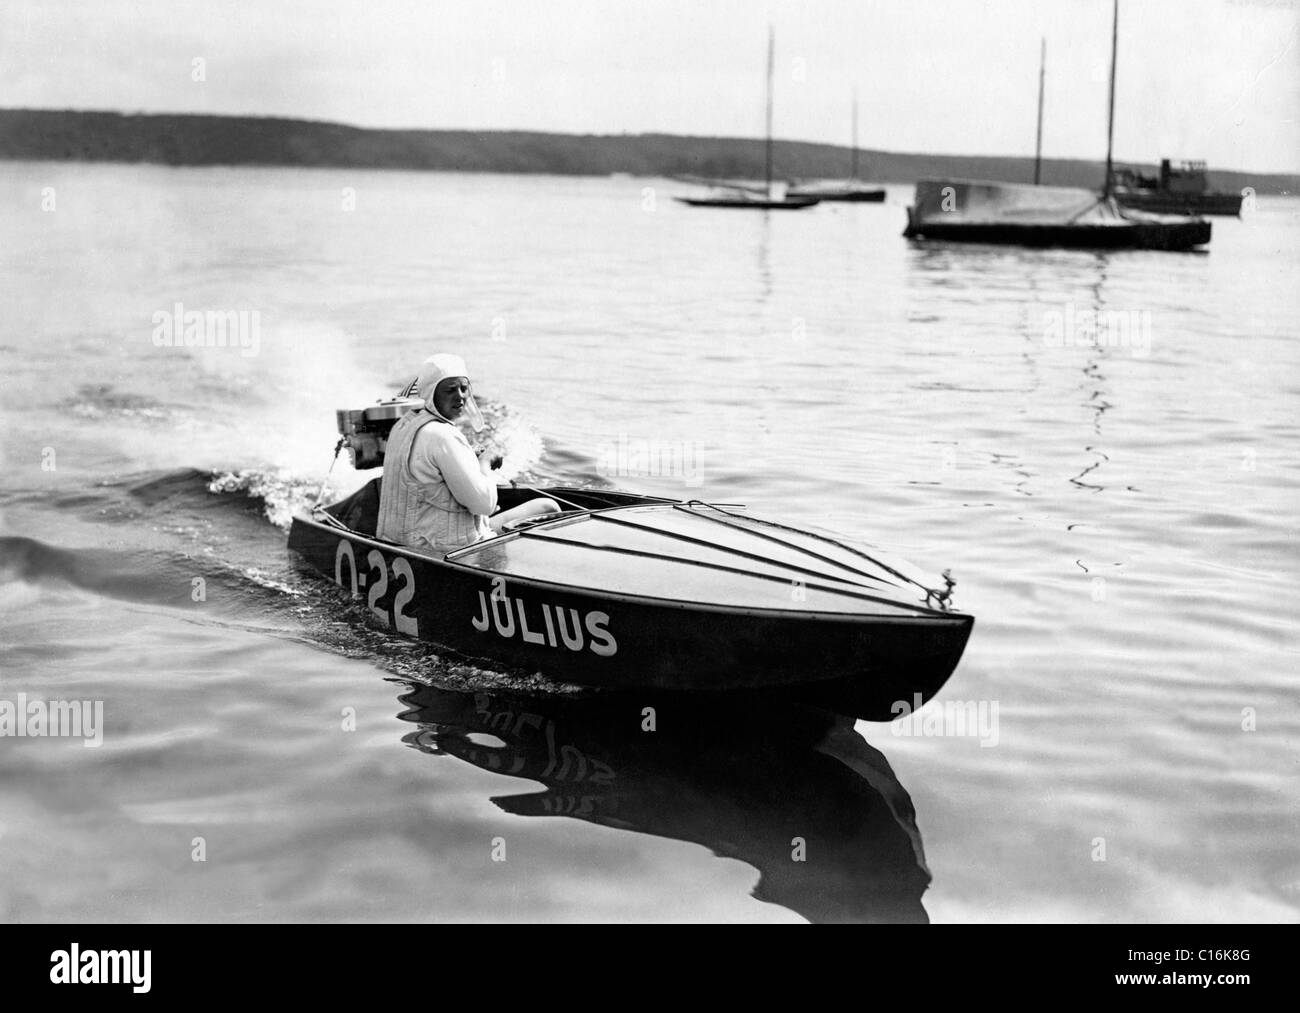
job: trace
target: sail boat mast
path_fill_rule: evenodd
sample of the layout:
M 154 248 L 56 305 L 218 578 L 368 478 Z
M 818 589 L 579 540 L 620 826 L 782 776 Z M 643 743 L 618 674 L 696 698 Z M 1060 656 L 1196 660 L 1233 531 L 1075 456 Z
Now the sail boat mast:
M 1110 197 L 1112 188 L 1112 153 L 1117 51 L 1118 0 L 1113 0 L 1112 43 L 1110 74 L 1106 171 L 1103 189 L 1103 197 Z
M 772 161 L 773 141 L 772 137 L 773 105 L 774 43 L 773 28 L 769 23 L 769 30 L 767 60 L 766 121 L 765 169 L 766 192 L 770 200 L 772 190 Z
M 1046 42 L 1045 37 L 1041 39 L 1040 58 L 1040 70 L 1037 119 L 1036 149 L 1034 175 L 1034 184 L 1039 186 L 1041 178 L 1041 162 L 1045 69 L 1045 56 Z
M 855 181 L 858 177 L 858 107 L 857 92 L 854 88 L 852 99 L 852 146 L 851 179 Z

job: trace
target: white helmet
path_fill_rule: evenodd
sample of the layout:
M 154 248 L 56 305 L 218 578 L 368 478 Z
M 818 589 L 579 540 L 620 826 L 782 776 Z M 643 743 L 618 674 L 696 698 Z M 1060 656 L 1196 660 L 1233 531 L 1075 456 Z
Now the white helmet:
M 458 377 L 470 380 L 464 360 L 460 356 L 449 354 L 435 354 L 426 359 L 421 365 L 410 393 L 424 399 L 426 409 L 441 418 L 433 403 L 433 394 L 438 384 L 444 379 Z M 465 396 L 464 409 L 465 415 L 474 431 L 479 432 L 485 428 L 485 423 L 471 391 Z

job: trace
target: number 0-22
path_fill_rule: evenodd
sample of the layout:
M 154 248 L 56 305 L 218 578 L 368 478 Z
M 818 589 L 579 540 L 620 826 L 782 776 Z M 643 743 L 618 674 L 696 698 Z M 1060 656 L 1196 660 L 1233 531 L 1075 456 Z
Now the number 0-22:
M 402 557 L 395 557 L 391 564 L 392 577 L 402 585 L 393 598 L 391 614 L 377 604 L 388 590 L 389 570 L 384 556 L 378 549 L 371 549 L 366 558 L 374 575 L 370 582 L 367 604 L 371 612 L 387 627 L 395 627 L 398 632 L 418 637 L 418 620 L 403 612 L 415 594 L 414 575 L 408 560 Z M 348 586 L 353 597 L 358 595 L 358 576 L 353 549 L 349 542 L 341 540 L 336 551 L 335 580 L 341 586 Z M 349 585 L 344 585 L 342 569 L 345 557 L 348 563 Z

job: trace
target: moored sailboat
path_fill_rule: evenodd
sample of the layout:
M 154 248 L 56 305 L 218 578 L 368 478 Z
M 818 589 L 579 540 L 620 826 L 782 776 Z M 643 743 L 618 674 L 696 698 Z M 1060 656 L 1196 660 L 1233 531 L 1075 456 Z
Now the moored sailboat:
M 859 180 L 858 109 L 856 92 L 853 97 L 852 116 L 852 156 L 850 176 L 846 181 L 825 180 L 800 183 L 789 191 L 791 196 L 813 197 L 825 201 L 878 203 L 885 201 L 886 193 L 884 188 L 867 185 Z
M 718 186 L 713 194 L 701 197 L 675 197 L 679 202 L 696 207 L 725 208 L 744 208 L 764 210 L 795 210 L 813 206 L 819 202 L 819 198 L 811 196 L 798 196 L 787 193 L 785 184 L 773 184 L 773 156 L 772 120 L 773 108 L 774 33 L 769 25 L 767 61 L 766 137 L 765 144 L 765 186 L 760 190 L 754 187 L 730 185 Z
M 1037 186 L 984 181 L 946 179 L 918 181 L 904 236 L 910 239 L 1100 249 L 1190 250 L 1210 242 L 1211 224 L 1198 217 L 1149 214 L 1121 207 L 1114 198 L 1081 188 Z
M 909 239 L 1102 249 L 1146 249 L 1186 251 L 1209 243 L 1212 225 L 1200 217 L 1148 213 L 1123 206 L 1113 193 L 1112 157 L 1119 0 L 1113 0 L 1112 44 L 1105 176 L 1101 193 L 1077 187 L 1038 186 L 1040 158 L 1036 158 L 1035 185 L 973 180 L 936 179 L 918 180 L 904 235 Z M 1042 100 L 1040 69 L 1040 125 Z

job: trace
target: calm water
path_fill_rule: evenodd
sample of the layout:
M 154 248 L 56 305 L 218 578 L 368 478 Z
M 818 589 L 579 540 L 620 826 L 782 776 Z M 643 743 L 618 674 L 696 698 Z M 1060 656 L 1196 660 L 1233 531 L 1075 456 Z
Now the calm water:
M 892 188 L 889 203 L 767 215 L 683 208 L 665 182 L 282 170 L 210 170 L 0 164 L 0 363 L 3 481 L 0 491 L 0 698 L 103 700 L 103 745 L 53 738 L 0 738 L 0 916 L 7 920 L 567 920 L 1296 921 L 1300 906 L 1300 717 L 1297 708 L 1297 399 L 1300 395 L 1300 201 L 1268 197 L 1241 220 L 1217 219 L 1209 255 L 916 247 L 899 237 L 910 187 Z M 512 474 L 723 500 L 884 547 L 930 571 L 953 569 L 957 604 L 979 618 L 965 659 L 937 701 L 997 705 L 997 737 L 898 735 L 903 726 L 714 706 L 669 713 L 653 738 L 623 709 L 497 679 L 378 632 L 294 567 L 284 548 L 286 520 L 326 476 L 337 408 L 361 406 L 402 384 L 423 356 L 442 349 L 469 359 Z M 257 352 L 155 347 L 154 313 L 175 306 L 260 312 Z M 1082 326 L 1097 309 L 1114 314 L 1099 346 Z M 630 456 L 642 450 L 673 466 L 651 475 Z M 331 479 L 338 490 L 362 479 L 342 464 Z

